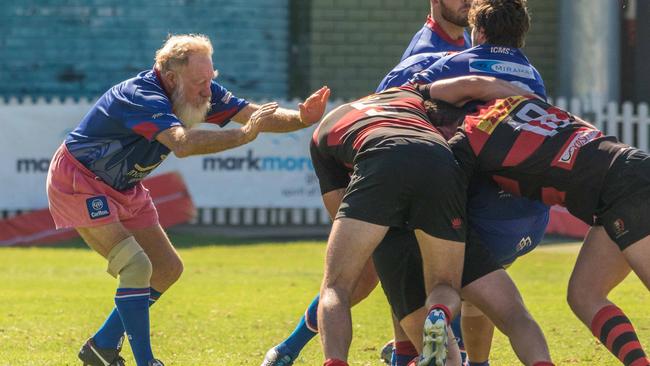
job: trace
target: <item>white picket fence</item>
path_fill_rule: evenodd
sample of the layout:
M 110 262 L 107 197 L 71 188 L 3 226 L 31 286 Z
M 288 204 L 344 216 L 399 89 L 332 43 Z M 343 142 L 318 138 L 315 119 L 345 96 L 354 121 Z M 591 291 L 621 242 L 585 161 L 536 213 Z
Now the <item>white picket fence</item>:
M 607 135 L 615 135 L 624 143 L 637 147 L 645 151 L 650 151 L 649 141 L 650 110 L 648 103 L 643 102 L 636 105 L 630 102 L 625 102 L 621 104 L 617 102 L 601 103 L 597 101 L 581 100 L 576 98 L 570 99 L 562 98 L 558 98 L 550 101 L 557 106 L 572 113 L 593 124 Z

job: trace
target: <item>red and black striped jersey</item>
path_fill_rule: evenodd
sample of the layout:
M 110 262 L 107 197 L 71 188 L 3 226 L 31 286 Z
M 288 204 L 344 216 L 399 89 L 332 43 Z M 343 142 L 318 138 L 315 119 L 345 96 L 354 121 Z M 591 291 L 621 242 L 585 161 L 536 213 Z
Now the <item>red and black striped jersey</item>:
M 320 183 L 322 193 L 345 187 L 349 184 L 349 174 L 358 155 L 371 153 L 387 146 L 386 141 L 390 139 L 417 139 L 431 141 L 447 146 L 445 141 L 436 128 L 431 125 L 426 113 L 424 102 L 428 97 L 428 93 L 423 86 L 405 86 L 397 88 L 392 88 L 340 106 L 326 115 L 314 132 L 310 147 L 312 161 Z
M 611 162 L 624 145 L 613 136 L 605 136 L 592 125 L 560 109 L 532 96 L 519 96 L 499 99 L 478 107 L 478 112 L 467 116 L 458 132 L 449 142 L 456 158 L 468 174 L 479 172 L 487 173 L 506 191 L 543 202 L 549 205 L 557 204 L 565 206 L 572 214 L 591 225 L 604 179 Z

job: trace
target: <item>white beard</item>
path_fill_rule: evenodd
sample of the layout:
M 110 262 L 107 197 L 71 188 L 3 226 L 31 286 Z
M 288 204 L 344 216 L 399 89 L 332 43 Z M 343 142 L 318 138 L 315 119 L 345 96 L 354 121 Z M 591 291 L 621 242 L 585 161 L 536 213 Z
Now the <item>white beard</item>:
M 198 106 L 192 105 L 190 102 L 186 101 L 183 85 L 181 81 L 172 95 L 172 105 L 173 111 L 186 128 L 191 129 L 197 126 L 201 123 L 205 121 L 207 114 L 211 106 L 210 100 Z

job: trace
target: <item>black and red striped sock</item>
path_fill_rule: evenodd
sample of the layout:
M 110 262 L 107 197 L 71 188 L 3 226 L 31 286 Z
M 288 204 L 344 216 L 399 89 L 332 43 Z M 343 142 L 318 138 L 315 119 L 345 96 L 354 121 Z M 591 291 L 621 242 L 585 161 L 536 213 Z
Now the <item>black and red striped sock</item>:
M 650 366 L 650 361 L 647 357 L 640 343 L 637 335 L 630 321 L 622 311 L 622 310 L 613 305 L 607 305 L 598 311 L 592 320 L 591 327 L 592 332 L 600 341 L 604 345 L 626 366 Z

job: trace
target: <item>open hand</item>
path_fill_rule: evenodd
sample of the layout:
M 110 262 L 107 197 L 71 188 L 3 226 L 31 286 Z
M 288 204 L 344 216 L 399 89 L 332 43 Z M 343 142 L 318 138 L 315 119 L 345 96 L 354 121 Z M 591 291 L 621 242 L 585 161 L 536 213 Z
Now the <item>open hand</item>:
M 304 102 L 299 104 L 299 108 L 300 118 L 303 124 L 307 126 L 311 125 L 319 121 L 322 117 L 325 111 L 328 99 L 330 95 L 330 90 L 327 86 L 323 86 L 306 99 Z

